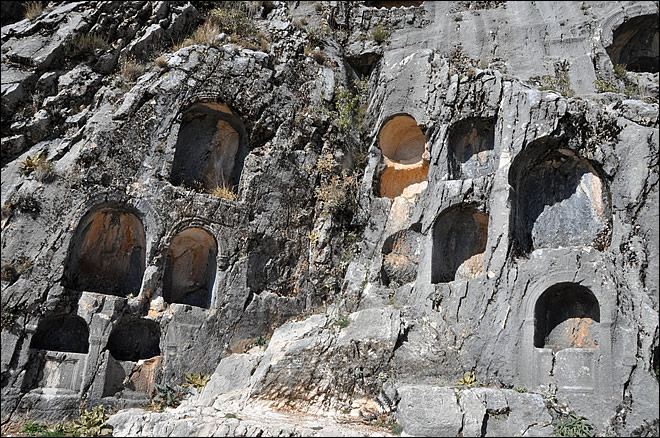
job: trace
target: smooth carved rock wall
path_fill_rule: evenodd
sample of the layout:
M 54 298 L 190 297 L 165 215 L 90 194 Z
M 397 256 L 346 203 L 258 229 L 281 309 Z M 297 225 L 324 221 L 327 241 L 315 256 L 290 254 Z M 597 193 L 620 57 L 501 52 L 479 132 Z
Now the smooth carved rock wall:
M 140 290 L 145 264 L 145 250 L 146 246 L 144 230 L 141 220 L 134 214 L 119 207 L 102 207 L 89 213 L 80 221 L 73 242 L 65 285 L 72 289 L 91 291 L 120 296 L 126 296 L 130 294 L 137 296 Z
M 216 261 L 217 247 L 215 240 L 207 231 L 199 228 L 189 228 L 178 233 L 173 239 L 168 251 L 164 277 L 163 296 L 166 302 L 187 304 L 206 308 L 210 306 L 217 265 Z
M 510 170 L 509 179 L 515 194 L 515 203 L 513 225 L 513 234 L 521 250 L 526 253 L 539 248 L 552 248 L 587 245 L 602 249 L 608 245 L 611 214 L 608 188 L 600 177 L 598 171 L 586 160 L 578 156 L 572 151 L 563 147 L 560 141 L 549 139 L 542 139 L 532 144 L 516 158 Z
M 402 195 L 409 197 L 422 190 L 425 186 L 421 184 L 426 181 L 429 169 L 429 164 L 426 151 L 426 138 L 414 118 L 408 115 L 397 115 L 386 122 L 379 134 L 379 143 L 383 156 L 383 161 L 386 167 L 380 177 L 380 197 L 395 198 Z
M 621 64 L 625 66 L 628 71 L 657 73 L 659 69 L 660 60 L 659 55 L 660 49 L 658 15 L 644 15 L 632 18 L 625 22 L 614 31 L 613 40 L 612 44 L 606 48 L 608 54 L 611 60 L 614 65 Z

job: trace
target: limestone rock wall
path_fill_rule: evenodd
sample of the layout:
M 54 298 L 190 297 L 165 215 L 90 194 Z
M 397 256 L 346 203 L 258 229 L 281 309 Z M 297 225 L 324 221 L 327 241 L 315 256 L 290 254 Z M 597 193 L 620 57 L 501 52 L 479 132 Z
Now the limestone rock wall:
M 28 419 L 54 422 L 75 416 L 81 403 L 119 408 L 148 405 L 154 382 L 182 383 L 184 373 L 215 374 L 206 391 L 175 414 L 158 417 L 124 410 L 112 420 L 119 435 L 188 434 L 315 433 L 302 427 L 244 427 L 216 418 L 230 407 L 254 413 L 255 407 L 355 418 L 380 410 L 393 415 L 408 435 L 551 434 L 549 399 L 587 417 L 599 433 L 658 434 L 658 143 L 658 7 L 656 2 L 251 2 L 248 15 L 263 37 L 261 47 L 245 48 L 228 34 L 174 51 L 171 44 L 189 34 L 203 21 L 205 2 L 51 2 L 40 16 L 2 24 L 2 427 Z M 468 371 L 489 388 L 469 390 L 462 399 L 453 386 Z M 71 50 L 82 34 L 104 37 L 89 53 Z M 266 351 L 240 356 L 266 337 L 271 339 Z M 195 426 L 179 421 L 191 412 L 206 419 Z M 428 406 L 445 405 L 449 416 L 438 420 Z M 238 359 L 251 370 L 250 375 L 237 374 Z M 363 99 L 348 105 L 345 91 Z M 233 199 L 213 189 L 234 190 Z M 533 395 L 510 391 L 524 386 Z

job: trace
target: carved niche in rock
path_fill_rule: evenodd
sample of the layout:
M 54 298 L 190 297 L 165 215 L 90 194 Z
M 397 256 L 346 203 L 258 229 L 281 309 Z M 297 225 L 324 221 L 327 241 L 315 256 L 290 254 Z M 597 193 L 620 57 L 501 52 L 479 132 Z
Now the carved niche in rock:
M 509 182 L 513 189 L 514 198 L 511 223 L 512 235 L 521 251 L 527 253 L 539 248 L 554 248 L 574 246 L 590 245 L 598 249 L 605 249 L 609 243 L 611 214 L 610 207 L 609 192 L 599 173 L 590 162 L 577 156 L 572 150 L 562 147 L 558 139 L 546 138 L 532 143 L 516 157 L 509 173 Z
M 90 212 L 81 220 L 73 239 L 70 259 L 65 277 L 65 285 L 74 290 L 90 291 L 113 295 L 124 296 L 131 294 L 137 296 L 140 290 L 145 265 L 146 243 L 145 234 L 141 220 L 125 206 L 113 205 L 98 208 Z
M 411 197 L 425 189 L 429 167 L 428 152 L 426 146 L 426 138 L 414 118 L 405 114 L 394 116 L 384 124 L 379 135 L 379 143 L 383 156 L 385 168 L 380 177 L 380 197 L 394 198 L 400 196 Z
M 473 278 L 481 274 L 483 267 L 483 254 L 486 247 L 488 235 L 488 215 L 471 206 L 460 205 L 456 207 L 452 207 L 440 214 L 436 220 L 433 229 L 433 244 L 431 277 L 432 283 L 444 283 L 456 280 Z
M 194 189 L 212 190 L 217 187 L 234 187 L 239 184 L 244 159 L 247 154 L 247 138 L 245 128 L 242 122 L 226 105 L 215 103 L 198 103 L 189 108 L 183 115 L 181 126 L 178 135 L 171 175 L 171 184 L 180 185 Z
M 200 228 L 188 228 L 178 233 L 173 239 L 168 250 L 165 269 L 165 281 L 163 287 L 163 295 L 165 302 L 187 304 L 206 308 L 210 307 L 214 282 L 216 273 L 216 261 L 217 247 L 215 239 L 206 231 Z

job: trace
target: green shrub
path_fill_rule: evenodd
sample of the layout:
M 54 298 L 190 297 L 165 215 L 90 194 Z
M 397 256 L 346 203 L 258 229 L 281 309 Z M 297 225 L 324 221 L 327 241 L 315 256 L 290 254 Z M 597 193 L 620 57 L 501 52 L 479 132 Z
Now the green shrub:
M 155 383 L 152 398 L 152 404 L 161 409 L 165 407 L 175 407 L 179 405 L 188 391 L 187 389 L 177 385 L 174 386 L 167 383 L 160 385 L 162 384 Z
M 618 64 L 614 66 L 614 74 L 617 79 L 622 80 L 626 78 L 627 76 L 626 64 Z
M 618 88 L 616 82 L 610 79 L 606 78 L 599 78 L 594 81 L 594 85 L 598 93 L 611 92 L 617 92 Z
M 32 436 L 43 433 L 45 433 L 47 430 L 46 426 L 38 423 L 29 422 L 24 424 L 24 428 L 21 432 L 29 435 Z
M 341 329 L 348 327 L 350 324 L 350 318 L 347 316 L 349 315 L 341 314 L 336 324 Z
M 390 32 L 389 32 L 384 28 L 382 24 L 377 24 L 369 35 L 370 38 L 374 41 L 378 43 L 381 43 L 387 40 L 390 36 Z
M 527 393 L 527 389 L 523 387 L 517 386 L 516 386 L 512 389 L 515 391 L 519 393 Z
M 200 393 L 203 387 L 207 384 L 211 377 L 210 375 L 194 374 L 184 374 L 186 382 L 182 385 L 185 387 L 192 387 L 196 388 L 198 393 Z
M 258 346 L 263 347 L 267 347 L 269 343 L 270 339 L 270 338 L 262 336 L 258 336 L 255 341 L 255 345 Z
M 554 429 L 553 434 L 562 437 L 589 437 L 593 436 L 593 426 L 588 421 L 586 417 L 571 413 L 569 416 L 561 420 L 553 422 Z
M 69 429 L 70 432 L 77 436 L 111 436 L 113 430 L 106 423 L 109 416 L 105 411 L 103 406 L 101 405 L 85 411 L 81 414 L 79 419 L 74 421 Z
M 393 426 L 391 428 L 391 433 L 398 436 L 403 432 L 403 427 L 397 423 L 395 422 Z
M 70 41 L 65 46 L 65 54 L 67 57 L 74 58 L 83 55 L 92 54 L 98 50 L 105 50 L 110 47 L 107 41 L 103 36 L 93 34 L 78 34 Z

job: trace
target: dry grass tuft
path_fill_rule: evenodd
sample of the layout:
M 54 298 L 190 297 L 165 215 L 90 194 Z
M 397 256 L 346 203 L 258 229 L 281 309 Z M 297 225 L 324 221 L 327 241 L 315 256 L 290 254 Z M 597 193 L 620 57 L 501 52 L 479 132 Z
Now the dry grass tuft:
M 32 20 L 34 19 L 43 13 L 44 9 L 42 2 L 38 1 L 31 1 L 26 3 L 25 10 L 25 18 Z

